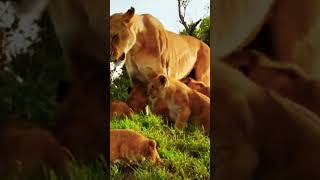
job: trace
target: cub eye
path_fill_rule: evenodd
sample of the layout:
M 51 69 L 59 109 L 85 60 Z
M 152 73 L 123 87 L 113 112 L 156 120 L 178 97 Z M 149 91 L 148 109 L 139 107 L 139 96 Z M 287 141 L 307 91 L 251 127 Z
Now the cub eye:
M 111 39 L 113 43 L 114 42 L 115 42 L 119 40 L 119 36 L 117 35 L 113 35 Z
M 154 85 L 151 85 L 152 90 L 154 87 Z

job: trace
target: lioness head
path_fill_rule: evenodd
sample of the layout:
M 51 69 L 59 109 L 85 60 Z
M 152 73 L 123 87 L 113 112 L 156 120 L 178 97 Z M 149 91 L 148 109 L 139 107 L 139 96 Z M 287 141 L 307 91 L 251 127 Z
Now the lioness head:
M 147 93 L 149 100 L 154 101 L 157 97 L 162 96 L 163 90 L 164 88 L 168 86 L 168 79 L 165 75 L 161 74 L 150 80 L 152 81 L 148 84 Z
M 110 59 L 111 61 L 116 63 L 117 64 L 126 59 L 126 55 L 131 48 L 132 48 L 136 41 L 136 35 L 132 27 L 133 23 L 134 13 L 135 15 L 135 10 L 132 6 L 126 13 L 119 13 L 113 14 L 110 18 Z

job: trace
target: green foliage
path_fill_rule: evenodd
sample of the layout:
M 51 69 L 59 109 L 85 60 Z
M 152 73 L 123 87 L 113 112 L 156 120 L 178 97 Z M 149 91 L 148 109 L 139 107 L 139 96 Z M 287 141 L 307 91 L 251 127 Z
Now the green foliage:
M 135 115 L 130 119 L 127 118 L 123 119 L 112 119 L 109 127 L 117 129 L 132 129 L 142 133 L 147 137 L 156 140 L 160 156 L 164 162 L 164 165 L 160 166 L 156 166 L 146 163 L 139 166 L 119 165 L 111 165 L 111 179 L 123 179 L 127 178 L 132 179 L 210 179 L 210 142 L 209 137 L 205 136 L 201 131 L 194 127 L 190 127 L 183 131 L 177 129 L 164 123 L 163 119 L 157 116 L 151 115 L 141 115 Z
M 210 46 L 210 16 L 209 16 L 205 18 L 204 18 L 201 23 L 200 22 L 199 28 L 196 29 L 195 33 L 196 37 L 197 37 L 202 40 L 207 44 Z
M 41 35 L 42 41 L 34 44 L 32 48 L 34 53 L 22 54 L 18 55 L 11 63 L 9 66 L 12 72 L 2 72 L 0 84 L 0 116 L 1 122 L 10 118 L 24 119 L 27 120 L 34 121 L 41 124 L 49 124 L 53 123 L 54 115 L 56 111 L 56 103 L 55 99 L 57 82 L 62 79 L 65 79 L 64 63 L 61 50 L 53 29 L 47 16 L 45 16 L 39 23 L 42 28 Z M 21 77 L 22 81 L 17 80 L 17 77 Z
M 123 66 L 122 71 L 123 72 L 119 78 L 115 79 L 113 83 L 110 84 L 110 95 L 111 99 L 123 100 L 123 101 L 127 100 L 128 96 L 128 88 L 129 88 L 131 83 L 127 72 L 125 66 Z
M 210 46 L 210 16 L 204 18 L 195 30 L 192 35 L 193 36 L 203 41 Z M 187 30 L 183 30 L 179 33 L 182 34 L 187 35 L 189 34 L 185 31 Z M 192 22 L 187 26 L 192 27 L 194 24 L 194 22 Z

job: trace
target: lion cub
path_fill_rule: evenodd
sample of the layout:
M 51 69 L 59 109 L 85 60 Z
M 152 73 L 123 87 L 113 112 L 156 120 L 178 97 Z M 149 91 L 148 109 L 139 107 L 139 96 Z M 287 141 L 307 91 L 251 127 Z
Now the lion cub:
M 160 163 L 161 160 L 156 148 L 157 144 L 154 140 L 149 139 L 141 134 L 132 130 L 124 129 L 110 129 L 110 162 L 116 163 L 122 160 L 126 160 L 130 163 L 136 163 L 134 164 L 140 163 L 148 159 L 154 163 Z
M 196 90 L 201 93 L 209 97 L 210 97 L 210 87 L 209 87 L 202 82 L 201 81 L 197 81 L 190 77 L 186 77 L 180 80 L 182 82 L 192 89 Z
M 224 59 L 225 61 L 245 74 L 246 76 L 257 84 L 265 88 L 269 88 L 274 90 L 283 96 L 306 107 L 312 111 L 320 115 L 320 81 L 313 78 L 304 72 L 298 65 L 294 64 L 288 64 L 280 63 L 271 59 L 263 53 L 253 50 L 249 50 L 245 51 L 242 51 L 235 53 L 229 57 Z
M 186 128 L 189 120 L 197 126 L 203 128 L 207 134 L 210 130 L 210 99 L 206 96 L 190 88 L 182 82 L 173 79 L 165 75 L 161 74 L 151 80 L 148 86 L 148 95 L 150 99 L 151 104 L 157 101 L 157 99 L 161 98 L 167 103 L 169 111 L 169 115 L 171 119 L 175 120 L 175 127 L 181 129 Z
M 135 83 L 135 85 L 131 88 L 128 91 L 129 96 L 127 102 L 126 102 L 132 109 L 135 113 L 140 113 L 145 111 L 145 108 L 147 104 L 146 87 L 141 83 Z
M 113 118 L 118 118 L 131 117 L 133 113 L 133 111 L 128 105 L 128 104 L 122 101 L 118 100 L 113 100 L 112 102 L 111 100 L 110 107 L 110 117 Z

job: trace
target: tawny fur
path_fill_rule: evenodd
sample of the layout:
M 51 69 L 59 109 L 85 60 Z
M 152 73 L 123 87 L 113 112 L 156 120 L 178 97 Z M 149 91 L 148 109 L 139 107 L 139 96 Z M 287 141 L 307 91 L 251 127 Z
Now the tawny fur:
M 131 107 L 134 112 L 139 113 L 144 112 L 147 104 L 146 86 L 140 83 L 135 83 L 132 88 L 130 92 L 129 91 L 129 96 L 127 101 L 126 101 L 129 106 Z
M 154 163 L 160 163 L 161 160 L 156 147 L 157 146 L 155 141 L 150 139 L 135 131 L 127 129 L 110 129 L 110 162 L 116 163 L 122 160 L 128 161 L 130 163 L 141 163 L 145 161 L 145 160 L 149 160 Z
M 111 100 L 110 107 L 110 117 L 113 118 L 118 118 L 131 117 L 133 113 L 133 111 L 128 105 L 128 104 L 122 101 L 118 100 L 113 100 L 112 102 Z
M 282 62 L 298 64 L 305 72 L 317 78 L 320 78 L 320 49 L 319 51 L 320 38 L 318 38 L 320 29 L 320 1 L 316 0 L 301 1 L 299 0 L 265 0 L 261 1 L 251 0 L 242 1 L 238 0 L 223 0 L 216 3 L 211 10 L 211 14 L 214 14 L 215 19 L 213 25 L 215 30 L 213 32 L 214 56 L 219 58 L 227 56 L 234 52 L 243 48 L 255 39 L 257 34 L 261 31 L 263 25 L 267 25 L 270 30 L 268 41 L 270 40 L 270 46 L 267 50 L 273 57 Z
M 243 180 L 254 179 L 265 180 L 269 179 L 278 180 L 296 180 L 303 179 L 316 180 L 320 178 L 320 173 L 318 168 L 320 165 L 320 156 L 318 152 L 320 151 L 320 121 L 319 117 L 307 109 L 279 95 L 271 90 L 268 90 L 258 86 L 238 71 L 217 60 L 213 62 L 213 70 L 216 74 L 212 76 L 214 84 L 213 91 L 214 100 L 213 108 L 214 122 L 212 134 L 214 138 L 214 151 L 216 155 L 213 160 L 215 167 L 215 179 L 220 180 L 227 180 L 232 179 Z
M 136 15 L 135 10 L 132 8 L 125 13 L 119 13 L 113 14 L 110 18 L 110 50 L 111 60 L 117 62 L 124 60 L 129 75 L 132 80 L 137 80 L 144 83 L 148 83 L 151 79 L 148 75 L 150 73 L 164 73 L 175 79 L 180 79 L 186 76 L 194 69 L 195 75 L 195 79 L 203 81 L 206 85 L 210 85 L 210 48 L 203 42 L 191 36 L 181 35 L 165 30 L 164 26 L 156 18 L 149 14 Z
M 183 83 L 179 81 L 162 74 L 160 74 L 152 80 L 148 86 L 148 94 L 152 105 L 158 98 L 162 98 L 166 102 L 168 106 L 170 119 L 173 119 L 175 122 L 175 127 L 180 129 L 184 129 L 189 123 L 193 123 L 197 126 L 204 129 L 206 133 L 210 133 L 210 99 L 206 96 L 190 88 Z
M 182 82 L 192 89 L 196 90 L 201 93 L 209 97 L 210 97 L 210 87 L 205 85 L 203 82 L 194 80 L 194 79 L 190 77 L 186 77 L 180 80 Z
M 224 60 L 241 71 L 250 79 L 259 85 L 263 87 L 272 89 L 276 91 L 283 96 L 288 98 L 306 107 L 320 116 L 320 81 L 306 74 L 298 65 L 294 64 L 290 64 L 280 63 L 276 60 L 272 59 L 266 55 L 260 52 L 252 50 L 242 51 L 233 54 Z
M 170 110 L 169 110 L 167 102 L 162 98 L 158 98 L 153 101 L 149 102 L 150 106 L 150 108 L 153 114 L 157 115 L 162 116 L 167 123 L 174 123 L 174 120 L 170 118 Z

